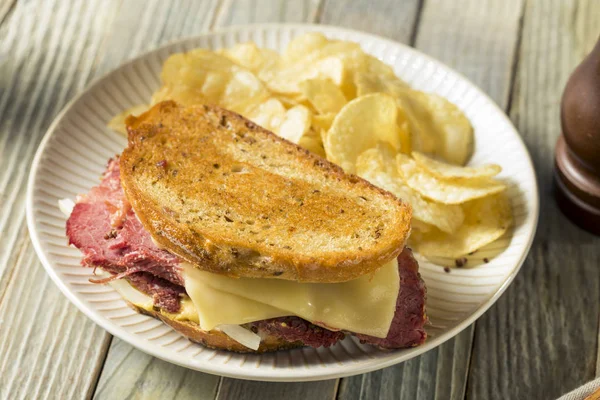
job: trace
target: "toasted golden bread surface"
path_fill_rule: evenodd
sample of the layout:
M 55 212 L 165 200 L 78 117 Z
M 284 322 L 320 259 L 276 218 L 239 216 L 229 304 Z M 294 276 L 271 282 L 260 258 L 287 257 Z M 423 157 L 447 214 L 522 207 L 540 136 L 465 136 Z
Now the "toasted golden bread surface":
M 275 278 L 311 282 L 338 282 L 350 280 L 373 271 L 396 256 L 402 249 L 410 230 L 411 208 L 393 195 L 354 175 L 345 174 L 341 168 L 277 136 L 235 113 L 213 106 L 182 107 L 173 102 L 162 102 L 138 117 L 129 117 L 126 122 L 129 135 L 129 144 L 121 157 L 121 178 L 125 192 L 139 219 L 159 245 L 204 270 L 236 277 Z
M 128 305 L 139 313 L 151 316 L 162 321 L 192 341 L 214 349 L 224 350 L 242 353 L 262 353 L 294 348 L 303 346 L 302 342 L 288 342 L 279 338 L 270 335 L 262 337 L 260 345 L 257 350 L 253 350 L 232 339 L 224 333 L 216 330 L 206 331 L 200 329 L 199 325 L 191 321 L 181 321 L 172 319 L 158 311 L 152 311 L 139 307 L 132 303 L 127 301 Z

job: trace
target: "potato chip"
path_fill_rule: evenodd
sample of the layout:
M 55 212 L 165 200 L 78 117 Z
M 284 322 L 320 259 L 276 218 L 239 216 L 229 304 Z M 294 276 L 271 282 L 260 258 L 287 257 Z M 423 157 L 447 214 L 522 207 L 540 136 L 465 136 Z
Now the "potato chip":
M 259 78 L 264 81 L 270 90 L 277 93 L 301 93 L 300 83 L 310 79 L 330 79 L 335 85 L 340 86 L 346 75 L 345 64 L 347 59 L 351 53 L 361 49 L 357 43 L 333 40 L 329 40 L 319 33 L 312 33 L 298 37 L 291 41 L 276 67 L 259 73 Z
M 399 172 L 406 184 L 414 190 L 420 193 L 424 197 L 445 204 L 458 204 L 504 191 L 506 187 L 503 183 L 489 178 L 465 181 L 456 181 L 442 180 L 437 178 L 418 166 L 414 160 L 407 156 L 399 153 L 396 158 Z
M 418 231 L 416 232 L 422 233 L 426 233 L 431 231 L 436 228 L 432 225 L 421 221 L 414 218 L 411 222 L 411 227 L 413 232 Z
M 463 167 L 445 163 L 434 159 L 418 152 L 413 152 L 412 156 L 417 165 L 429 173 L 437 178 L 450 180 L 454 179 L 458 180 L 490 178 L 500 173 L 502 169 L 499 165 L 493 164 L 486 164 L 474 167 Z
M 325 157 L 325 153 L 319 132 L 311 127 L 312 114 L 308 108 L 301 106 L 295 106 L 284 113 L 285 118 L 278 128 L 272 131 L 282 137 L 322 157 Z
M 276 94 L 272 94 L 274 99 L 275 98 L 278 100 L 287 108 L 291 108 L 298 105 L 305 105 L 302 103 L 307 103 L 306 99 L 302 95 L 298 94 L 284 94 L 278 93 Z
M 256 44 L 252 42 L 248 42 L 235 45 L 230 48 L 220 50 L 217 53 L 225 56 L 238 65 L 247 69 L 254 73 L 257 73 L 262 70 L 270 68 L 278 62 L 280 58 L 279 52 L 269 49 L 262 49 L 256 46 Z
M 111 119 L 107 125 L 109 128 L 115 131 L 124 135 L 127 135 L 127 131 L 125 123 L 125 120 L 129 115 L 138 116 L 149 109 L 149 105 L 141 104 L 130 108 L 116 115 Z
M 311 128 L 299 139 L 298 145 L 324 158 L 326 157 L 324 148 L 320 133 L 315 130 L 316 129 Z
M 286 110 L 282 103 L 277 99 L 271 98 L 253 109 L 244 116 L 261 126 L 273 132 L 278 133 L 281 125 L 286 118 Z
M 226 57 L 204 49 L 197 49 L 184 54 L 176 54 L 168 58 L 165 62 L 161 76 L 163 87 L 153 95 L 153 103 L 169 99 L 174 100 L 185 105 L 202 104 L 214 104 L 243 114 L 267 100 L 271 95 L 261 81 L 251 72 L 237 65 Z
M 323 130 L 328 131 L 330 128 L 336 115 L 335 113 L 328 113 L 326 114 L 314 115 L 313 118 L 313 125 Z
M 340 88 L 327 79 L 310 79 L 301 83 L 300 86 L 303 94 L 319 114 L 338 113 L 347 102 Z
M 429 224 L 449 233 L 456 231 L 463 222 L 464 216 L 461 206 L 439 204 L 425 199 L 415 191 L 405 185 L 396 167 L 394 153 L 391 149 L 383 144 L 362 153 L 358 158 L 356 166 L 357 174 L 377 186 L 389 191 L 413 207 L 413 223 L 419 221 L 425 224 Z
M 322 33 L 312 32 L 297 37 L 291 40 L 283 54 L 282 58 L 285 63 L 292 64 L 299 61 L 303 58 L 327 45 L 330 42 Z
M 301 49 L 291 50 L 289 46 L 293 46 L 295 41 L 292 41 L 284 53 L 282 60 L 283 66 L 287 68 L 291 66 L 301 66 L 306 67 L 318 60 L 331 57 L 339 59 L 346 63 L 348 59 L 355 51 L 360 50 L 361 52 L 360 46 L 356 43 L 346 41 L 332 40 L 324 39 L 327 41 L 320 44 L 316 42 L 322 40 L 318 38 L 313 46 L 309 48 Z M 297 39 L 302 41 L 302 36 Z M 296 54 L 291 57 L 292 52 Z
M 407 117 L 405 111 L 398 107 L 397 120 L 398 132 L 401 145 L 401 152 L 405 154 L 411 154 L 412 150 L 412 144 L 410 128 L 410 123 Z
M 280 69 L 271 77 L 260 76 L 265 82 L 268 88 L 274 92 L 279 93 L 301 93 L 301 83 L 310 79 L 330 79 L 335 85 L 340 85 L 344 76 L 344 67 L 343 63 L 339 58 L 333 57 L 322 58 L 306 64 L 296 64 L 284 69 Z
M 316 131 L 320 133 L 322 143 L 326 143 L 325 142 L 327 136 L 327 133 L 331 126 L 336 115 L 337 114 L 331 113 L 327 114 L 315 115 L 314 114 L 312 119 L 313 127 Z
M 461 110 L 455 105 L 446 99 L 440 96 L 416 91 L 412 91 L 416 99 L 427 108 L 430 117 L 428 121 L 435 129 L 439 133 L 436 135 L 439 142 L 438 147 L 434 153 L 440 156 L 445 160 L 453 164 L 464 165 L 472 155 L 474 143 L 474 138 L 473 129 L 469 121 Z M 431 152 L 427 150 L 421 149 L 425 152 Z
M 398 103 L 399 112 L 402 117 L 403 121 L 408 127 L 412 151 L 416 150 L 427 153 L 436 154 L 440 146 L 441 141 L 440 137 L 441 135 L 437 126 L 433 123 L 433 119 L 428 109 L 419 99 L 414 96 L 415 91 L 408 89 L 396 90 L 395 97 Z
M 378 142 L 388 143 L 396 150 L 402 148 L 397 123 L 397 104 L 391 96 L 381 93 L 377 93 L 355 99 L 347 104 L 336 116 L 324 142 L 327 158 L 331 161 L 338 164 L 347 172 L 351 173 L 355 172 L 355 163 L 358 155 L 367 150 L 376 146 Z
M 435 229 L 428 232 L 414 231 L 409 242 L 421 254 L 431 257 L 435 256 L 457 258 L 473 252 L 501 237 L 508 229 L 512 223 L 511 207 L 508 199 L 504 193 L 494 195 L 471 201 L 462 205 L 465 215 L 465 222 L 455 233 L 445 233 Z
M 357 97 L 372 93 L 379 92 L 387 93 L 395 97 L 405 89 L 408 89 L 408 85 L 395 75 L 391 67 L 374 57 L 363 53 L 362 59 L 355 57 L 353 66 L 354 70 L 354 81 L 356 88 L 356 93 Z
M 277 133 L 282 137 L 298 145 L 301 139 L 309 130 L 311 126 L 311 114 L 309 109 L 303 106 L 296 106 L 288 110 L 287 110 L 284 121 L 281 124 Z

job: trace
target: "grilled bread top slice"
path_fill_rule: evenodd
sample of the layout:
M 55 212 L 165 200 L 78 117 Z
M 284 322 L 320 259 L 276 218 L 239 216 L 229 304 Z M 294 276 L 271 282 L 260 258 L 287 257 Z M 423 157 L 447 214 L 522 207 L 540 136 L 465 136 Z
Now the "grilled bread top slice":
M 158 245 L 204 270 L 234 277 L 274 278 L 310 282 L 340 282 L 350 280 L 374 271 L 397 256 L 403 248 L 410 230 L 411 208 L 393 195 L 356 176 L 347 174 L 338 166 L 260 127 L 236 113 L 213 106 L 184 107 L 170 101 L 158 104 L 138 117 L 129 116 L 126 122 L 130 142 L 121 157 L 121 177 L 124 190 L 138 217 Z

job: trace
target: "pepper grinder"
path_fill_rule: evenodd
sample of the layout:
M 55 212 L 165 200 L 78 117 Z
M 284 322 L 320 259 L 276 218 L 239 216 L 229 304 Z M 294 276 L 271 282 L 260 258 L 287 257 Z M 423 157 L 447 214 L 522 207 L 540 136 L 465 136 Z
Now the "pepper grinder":
M 600 236 L 600 37 L 592 51 L 573 72 L 566 85 L 561 102 L 561 123 L 562 133 L 557 142 L 555 152 L 555 193 L 558 204 L 563 213 L 579 226 L 595 234 Z

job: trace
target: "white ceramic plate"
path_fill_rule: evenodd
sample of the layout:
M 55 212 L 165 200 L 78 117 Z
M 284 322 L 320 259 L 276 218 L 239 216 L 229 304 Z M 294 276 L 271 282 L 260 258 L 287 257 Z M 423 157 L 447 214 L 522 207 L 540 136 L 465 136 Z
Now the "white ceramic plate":
M 487 96 L 466 79 L 441 63 L 406 46 L 372 35 L 328 26 L 287 24 L 238 27 L 173 43 L 139 57 L 98 80 L 66 106 L 51 126 L 39 148 L 33 163 L 28 187 L 27 208 L 28 225 L 34 246 L 46 270 L 65 295 L 84 313 L 109 332 L 145 352 L 173 363 L 205 372 L 244 379 L 279 381 L 301 381 L 327 379 L 368 372 L 410 359 L 443 343 L 468 326 L 494 303 L 515 277 L 531 245 L 538 220 L 538 191 L 530 157 L 518 133 L 504 114 Z M 380 351 L 349 338 L 329 349 L 306 348 L 261 355 L 246 355 L 212 350 L 190 342 L 159 321 L 133 312 L 111 287 L 88 283 L 93 270 L 79 266 L 81 255 L 77 249 L 69 247 L 65 236 L 65 218 L 56 206 L 59 198 L 72 198 L 96 185 L 109 157 L 121 152 L 126 144 L 124 137 L 107 129 L 106 124 L 115 114 L 131 106 L 148 102 L 152 92 L 159 86 L 159 75 L 163 61 L 171 54 L 201 47 L 214 49 L 251 40 L 262 46 L 281 51 L 292 37 L 310 31 L 319 31 L 330 37 L 358 42 L 369 53 L 392 65 L 397 75 L 417 89 L 438 93 L 458 105 L 467 115 L 475 128 L 476 146 L 472 163 L 494 162 L 504 167 L 500 177 L 509 181 L 515 225 L 509 234 L 469 258 L 469 268 L 454 269 L 447 274 L 441 266 L 420 259 L 420 270 L 428 288 L 427 309 L 432 325 L 428 327 L 429 340 L 420 347 L 390 352 Z M 489 257 L 490 263 L 481 262 Z

